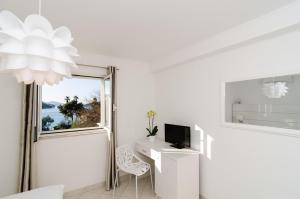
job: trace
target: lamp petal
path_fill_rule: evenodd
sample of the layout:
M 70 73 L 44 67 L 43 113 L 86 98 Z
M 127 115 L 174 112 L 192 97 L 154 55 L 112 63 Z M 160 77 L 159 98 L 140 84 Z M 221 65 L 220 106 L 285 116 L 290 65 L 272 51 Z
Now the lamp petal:
M 63 26 L 61 27 L 60 27 L 55 30 L 54 29 L 53 35 L 53 39 L 58 39 L 64 42 L 65 43 L 70 44 L 73 40 L 70 30 L 67 27 Z
M 24 22 L 24 26 L 28 34 L 29 33 L 34 32 L 36 30 L 40 30 L 42 31 L 50 37 L 53 31 L 53 28 L 49 21 L 44 17 L 39 15 L 34 14 L 32 15 L 27 16 Z
M 9 11 L 4 10 L 0 12 L 0 29 L 5 32 L 9 34 L 11 34 L 19 38 L 20 40 L 24 35 L 24 29 L 22 21 L 19 18 Z
M 47 84 L 52 85 L 53 85 L 59 82 L 63 79 L 62 76 L 58 75 L 52 71 L 50 72 L 46 75 L 46 80 Z
M 70 68 L 67 63 L 55 61 L 52 64 L 52 71 L 61 75 L 68 76 L 68 77 L 71 76 L 71 72 Z
M 20 21 L 18 17 L 13 14 L 12 12 L 5 10 L 4 10 L 0 12 L 0 28 L 4 30 L 21 29 L 22 29 L 23 25 L 22 26 L 22 21 Z
M 14 36 L 6 32 L 2 31 L 0 31 L 0 44 L 3 43 L 4 43 L 9 39 L 16 38 Z
M 26 67 L 28 63 L 27 57 L 23 55 L 9 54 L 5 55 L 7 56 L 2 56 L 1 63 L 1 70 L 18 70 L 26 68 Z
M 35 71 L 40 72 L 45 72 L 50 71 L 52 66 L 51 65 L 51 61 L 48 59 L 43 57 L 35 56 L 27 56 L 28 58 L 28 68 Z
M 22 80 L 25 84 L 29 84 L 33 83 L 34 79 L 33 80 L 33 75 L 32 71 L 31 71 L 28 69 L 24 69 L 22 70 L 18 70 L 14 72 L 17 78 L 18 82 L 22 82 Z
M 37 71 L 33 72 L 33 78 L 37 85 L 42 85 L 45 81 L 45 72 L 42 72 Z
M 47 39 L 35 36 L 27 36 L 29 37 L 26 37 L 24 44 L 25 43 L 26 54 L 28 55 L 32 55 L 44 57 L 51 59 L 53 56 L 53 46 L 51 42 Z
M 53 59 L 57 61 L 65 62 L 71 64 L 75 64 L 74 60 L 69 56 L 67 52 L 62 49 L 55 49 L 53 52 Z
M 24 43 L 19 40 L 12 38 L 8 38 L 10 39 L 6 39 L 6 40 L 0 47 L 0 53 L 17 54 L 22 54 L 26 53 L 24 51 Z
M 66 47 L 56 48 L 58 49 L 66 51 L 68 54 L 68 55 L 73 56 L 79 56 L 78 53 L 78 52 L 77 48 L 76 48 L 72 46 L 64 46 Z

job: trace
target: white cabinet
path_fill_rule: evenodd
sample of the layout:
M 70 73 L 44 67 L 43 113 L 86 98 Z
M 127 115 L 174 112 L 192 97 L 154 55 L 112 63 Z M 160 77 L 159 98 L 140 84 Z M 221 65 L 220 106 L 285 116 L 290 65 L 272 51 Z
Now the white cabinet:
M 157 167 L 155 170 L 155 180 L 156 194 L 163 199 L 199 199 L 199 160 L 198 155 L 186 155 L 178 159 L 174 159 L 165 154 L 162 154 L 161 159 L 161 172 Z
M 199 198 L 199 155 L 195 156 L 196 155 L 189 155 L 191 156 L 186 156 L 186 157 L 177 162 L 177 186 L 179 191 L 178 192 L 178 199 L 188 198 L 190 199 Z M 184 171 L 185 172 L 180 172 L 180 171 Z
M 149 157 L 154 160 L 155 164 L 155 193 L 162 199 L 199 199 L 199 152 L 189 149 L 175 149 L 170 147 L 169 144 L 158 140 L 152 144 L 147 141 L 138 141 L 136 144 L 136 150 L 144 155 Z
M 177 166 L 176 160 L 173 160 L 169 158 L 164 155 L 162 155 L 161 159 L 161 163 L 162 167 L 161 168 L 161 172 L 157 172 L 157 170 L 155 170 L 155 180 L 156 178 L 155 184 L 157 188 L 157 195 L 161 197 L 163 199 L 177 199 L 178 197 L 177 191 L 178 192 L 179 191 L 177 185 L 178 178 L 177 173 Z

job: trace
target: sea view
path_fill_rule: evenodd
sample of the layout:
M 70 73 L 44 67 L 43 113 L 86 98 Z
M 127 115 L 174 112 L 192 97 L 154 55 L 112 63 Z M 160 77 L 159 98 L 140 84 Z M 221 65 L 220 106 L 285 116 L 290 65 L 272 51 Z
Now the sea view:
M 45 117 L 49 115 L 54 121 L 50 126 L 50 130 L 53 130 L 53 127 L 60 123 L 61 121 L 65 121 L 65 119 L 64 115 L 60 113 L 57 107 L 54 108 L 42 109 L 42 117 Z
M 42 125 L 42 131 L 62 130 L 66 129 L 79 128 L 95 127 L 100 121 L 100 96 L 101 80 L 94 78 L 80 78 L 74 77 L 71 79 L 66 79 L 58 84 L 51 86 L 46 85 L 42 87 L 42 117 L 41 121 Z

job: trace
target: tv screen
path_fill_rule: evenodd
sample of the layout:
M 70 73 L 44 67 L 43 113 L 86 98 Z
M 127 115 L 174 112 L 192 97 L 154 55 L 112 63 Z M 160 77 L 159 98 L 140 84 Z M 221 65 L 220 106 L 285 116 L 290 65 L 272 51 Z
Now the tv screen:
M 174 144 L 170 146 L 172 146 L 178 148 L 189 148 L 190 146 L 190 127 L 171 124 L 165 124 L 165 141 Z

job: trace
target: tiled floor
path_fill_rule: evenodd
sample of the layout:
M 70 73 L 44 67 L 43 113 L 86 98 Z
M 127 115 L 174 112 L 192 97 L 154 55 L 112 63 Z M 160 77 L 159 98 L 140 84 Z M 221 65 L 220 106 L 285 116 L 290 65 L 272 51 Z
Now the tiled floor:
M 116 199 L 135 199 L 135 180 L 133 176 L 132 178 L 129 182 L 129 180 L 122 182 L 115 192 L 115 196 L 113 198 L 113 191 L 105 191 L 105 188 L 98 188 L 81 194 L 63 198 L 66 199 Z M 148 178 L 138 179 L 139 199 L 158 199 L 153 192 L 151 186 L 150 178 Z

